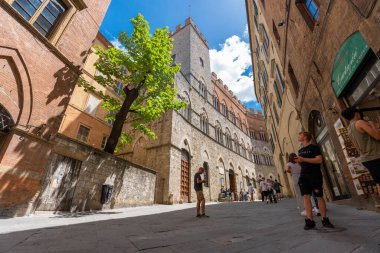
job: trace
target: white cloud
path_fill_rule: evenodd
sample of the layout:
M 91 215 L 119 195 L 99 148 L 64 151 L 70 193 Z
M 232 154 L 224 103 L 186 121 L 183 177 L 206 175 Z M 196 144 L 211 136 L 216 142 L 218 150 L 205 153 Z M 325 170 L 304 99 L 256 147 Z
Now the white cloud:
M 121 49 L 122 47 L 122 45 L 120 41 L 116 38 L 114 38 L 114 39 L 110 41 L 113 46 L 118 48 Z
M 220 50 L 212 49 L 210 51 L 211 68 L 218 76 L 234 93 L 241 101 L 245 102 L 255 100 L 257 100 L 254 94 L 253 81 L 253 73 L 245 74 L 251 66 L 250 48 L 248 43 L 244 41 L 238 36 L 235 35 L 225 40 L 227 41 L 220 45 Z

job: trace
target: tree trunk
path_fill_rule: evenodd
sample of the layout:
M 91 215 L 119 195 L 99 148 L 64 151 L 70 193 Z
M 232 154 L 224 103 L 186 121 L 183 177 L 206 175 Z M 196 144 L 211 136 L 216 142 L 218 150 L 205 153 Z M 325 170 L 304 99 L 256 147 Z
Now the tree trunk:
M 105 147 L 104 151 L 108 153 L 113 154 L 117 145 L 123 129 L 124 123 L 128 114 L 130 108 L 133 102 L 137 99 L 139 92 L 138 93 L 139 90 L 135 88 L 130 90 L 126 88 L 124 89 L 126 96 L 121 108 L 119 112 L 116 114 L 114 123 L 109 137 Z

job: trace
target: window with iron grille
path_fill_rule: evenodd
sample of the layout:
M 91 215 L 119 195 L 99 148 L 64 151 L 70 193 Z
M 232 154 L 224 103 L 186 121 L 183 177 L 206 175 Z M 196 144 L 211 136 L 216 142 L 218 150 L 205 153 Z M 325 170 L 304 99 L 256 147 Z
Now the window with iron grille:
M 63 15 L 68 9 L 67 5 L 61 0 L 15 0 L 12 4 L 12 6 L 21 16 L 35 27 L 43 36 L 48 37 L 51 33 Z
M 77 135 L 77 139 L 80 141 L 87 143 L 90 130 L 90 129 L 82 125 L 80 125 L 79 128 Z

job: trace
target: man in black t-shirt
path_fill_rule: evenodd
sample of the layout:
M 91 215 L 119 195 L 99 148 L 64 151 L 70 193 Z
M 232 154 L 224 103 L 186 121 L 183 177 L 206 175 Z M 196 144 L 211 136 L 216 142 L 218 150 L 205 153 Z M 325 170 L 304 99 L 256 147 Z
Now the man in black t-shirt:
M 197 204 L 196 209 L 197 207 L 197 213 L 196 217 L 200 218 L 201 217 L 210 217 L 205 214 L 205 199 L 203 193 L 203 184 L 205 181 L 206 180 L 202 180 L 201 175 L 202 174 L 204 173 L 204 168 L 202 167 L 201 166 L 196 174 L 195 172 L 194 179 L 194 190 L 196 191 L 197 199 Z
M 304 207 L 306 211 L 306 216 L 304 229 L 307 230 L 315 228 L 315 223 L 313 220 L 311 197 L 313 193 L 317 198 L 321 216 L 322 216 L 322 225 L 325 227 L 334 228 L 326 215 L 326 204 L 323 198 L 323 179 L 321 169 L 320 167 L 323 161 L 320 149 L 318 146 L 311 143 L 311 134 L 307 132 L 300 132 L 298 139 L 304 146 L 298 151 L 298 156 L 295 161 L 300 164 L 301 168 L 301 172 L 298 184 L 300 188 L 301 194 L 304 199 Z

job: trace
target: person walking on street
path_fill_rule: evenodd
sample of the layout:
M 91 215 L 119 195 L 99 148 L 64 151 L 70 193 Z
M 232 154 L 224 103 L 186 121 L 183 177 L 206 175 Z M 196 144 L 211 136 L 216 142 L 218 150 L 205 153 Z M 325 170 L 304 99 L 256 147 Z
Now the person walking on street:
M 252 183 L 250 183 L 248 187 L 248 193 L 250 197 L 250 201 L 254 201 L 253 193 L 254 194 L 255 193 L 254 189 L 252 185 Z
M 282 196 L 281 195 L 281 187 L 284 187 L 281 185 L 282 184 L 278 182 L 276 178 L 275 181 L 273 184 L 273 188 L 275 191 L 277 196 L 277 200 L 281 200 Z
M 297 156 L 295 153 L 291 153 L 289 156 L 289 163 L 288 161 L 286 172 L 291 174 L 292 178 L 292 182 L 296 199 L 297 205 L 297 207 L 301 212 L 301 215 L 303 215 L 302 211 L 306 216 L 306 212 L 300 210 L 304 210 L 303 206 L 303 200 L 298 183 L 301 171 L 301 166 L 294 160 L 298 157 Z
M 326 214 L 326 204 L 323 198 L 323 179 L 321 169 L 322 157 L 320 149 L 318 146 L 311 143 L 311 134 L 308 132 L 300 132 L 298 139 L 304 146 L 298 151 L 298 155 L 295 161 L 300 164 L 301 168 L 301 172 L 298 183 L 304 200 L 304 205 L 306 212 L 307 217 L 305 220 L 305 224 L 304 229 L 307 230 L 315 228 L 315 223 L 313 219 L 312 207 L 311 200 L 311 196 L 313 192 L 317 198 L 318 202 L 319 210 L 322 217 L 322 226 L 330 228 L 334 228 Z
M 380 195 L 380 130 L 376 128 L 375 124 L 371 121 L 367 121 L 363 120 L 363 115 L 358 109 L 352 108 L 348 108 L 341 113 L 343 117 L 350 121 L 349 125 L 347 128 L 348 133 L 351 139 L 360 153 L 360 158 L 363 165 L 368 169 L 376 184 L 379 195 Z
M 194 179 L 194 189 L 196 192 L 197 200 L 196 209 L 197 213 L 196 217 L 200 218 L 203 217 L 210 217 L 205 214 L 205 199 L 203 193 L 203 183 L 205 183 L 205 180 L 202 179 L 201 174 L 205 173 L 204 172 L 204 168 L 202 167 L 201 166 L 196 174 L 195 172 Z
M 264 177 L 263 176 L 261 183 L 260 181 L 260 186 L 259 184 L 261 192 L 262 202 L 264 202 L 267 196 L 267 185 Z
M 271 204 L 274 202 L 277 203 L 277 200 L 276 200 L 273 188 L 273 184 L 272 180 L 268 179 L 267 180 L 267 204 L 268 202 L 268 198 Z

